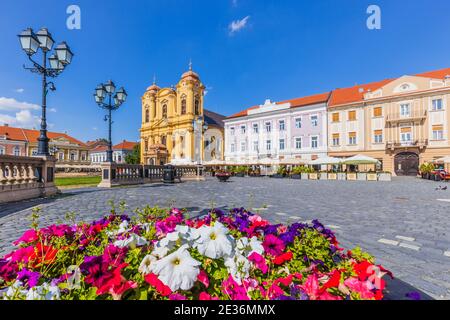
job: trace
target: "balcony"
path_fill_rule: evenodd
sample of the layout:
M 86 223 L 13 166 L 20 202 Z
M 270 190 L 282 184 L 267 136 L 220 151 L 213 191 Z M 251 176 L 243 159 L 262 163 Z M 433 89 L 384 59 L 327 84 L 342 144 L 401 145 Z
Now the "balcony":
M 428 144 L 428 139 L 421 139 L 419 140 L 404 141 L 400 140 L 394 141 L 390 141 L 386 143 L 386 147 L 387 149 L 394 150 L 400 148 L 417 148 L 421 149 L 425 148 Z
M 399 123 L 402 122 L 421 121 L 426 119 L 427 115 L 427 111 L 417 110 L 413 110 L 408 114 L 404 114 L 398 113 L 388 114 L 386 117 L 386 122 L 391 122 L 389 123 L 395 122 Z

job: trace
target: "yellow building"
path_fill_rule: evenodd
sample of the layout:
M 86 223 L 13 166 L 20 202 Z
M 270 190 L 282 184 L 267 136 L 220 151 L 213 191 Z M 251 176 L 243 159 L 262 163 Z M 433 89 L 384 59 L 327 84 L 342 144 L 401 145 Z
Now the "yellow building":
M 141 141 L 141 163 L 159 165 L 169 163 L 180 165 L 188 165 L 199 164 L 214 160 L 223 160 L 223 122 L 224 116 L 204 109 L 204 95 L 205 87 L 202 83 L 198 74 L 194 72 L 191 65 L 189 71 L 185 72 L 176 86 L 169 88 L 159 88 L 155 82 L 147 89 L 142 98 L 142 122 L 140 131 Z

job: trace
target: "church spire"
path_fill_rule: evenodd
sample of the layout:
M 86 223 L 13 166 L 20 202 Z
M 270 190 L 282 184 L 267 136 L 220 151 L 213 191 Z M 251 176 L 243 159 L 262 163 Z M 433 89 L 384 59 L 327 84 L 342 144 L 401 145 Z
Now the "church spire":
M 189 64 L 189 71 L 192 71 L 192 59 L 190 59 Z

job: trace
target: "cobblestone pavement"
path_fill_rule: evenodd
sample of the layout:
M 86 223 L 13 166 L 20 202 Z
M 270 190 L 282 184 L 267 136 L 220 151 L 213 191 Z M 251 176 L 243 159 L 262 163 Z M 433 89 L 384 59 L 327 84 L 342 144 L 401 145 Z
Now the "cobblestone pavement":
M 148 204 L 163 207 L 174 206 L 187 209 L 194 215 L 212 207 L 241 207 L 251 208 L 273 222 L 283 222 L 308 221 L 316 218 L 336 232 L 338 239 L 344 247 L 349 249 L 358 245 L 375 256 L 378 262 L 393 271 L 395 276 L 438 299 L 450 299 L 450 190 L 435 190 L 439 183 L 413 178 L 396 178 L 391 182 L 327 181 L 313 181 L 261 178 L 232 178 L 230 182 L 221 183 L 212 177 L 203 182 L 188 182 L 172 185 L 157 184 L 101 190 L 95 188 L 64 191 L 62 195 L 49 199 L 40 199 L 4 205 L 0 205 L 0 256 L 12 249 L 11 242 L 18 238 L 30 225 L 29 217 L 33 207 L 42 206 L 41 226 L 63 221 L 66 212 L 75 211 L 79 221 L 90 221 L 105 215 L 110 208 L 108 200 L 120 201 L 125 199 L 129 210 Z

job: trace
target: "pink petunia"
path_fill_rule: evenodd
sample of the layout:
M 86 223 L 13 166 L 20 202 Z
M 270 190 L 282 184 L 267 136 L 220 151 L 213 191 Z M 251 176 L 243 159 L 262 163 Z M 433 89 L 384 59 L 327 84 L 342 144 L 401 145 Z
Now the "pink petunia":
M 209 280 L 207 273 L 203 270 L 201 270 L 197 278 L 206 288 L 208 288 L 210 283 Z
M 263 274 L 266 274 L 268 271 L 268 267 L 266 263 L 265 258 L 256 252 L 252 252 L 252 253 L 248 258 L 249 261 L 253 262 L 258 269 L 262 271 Z

